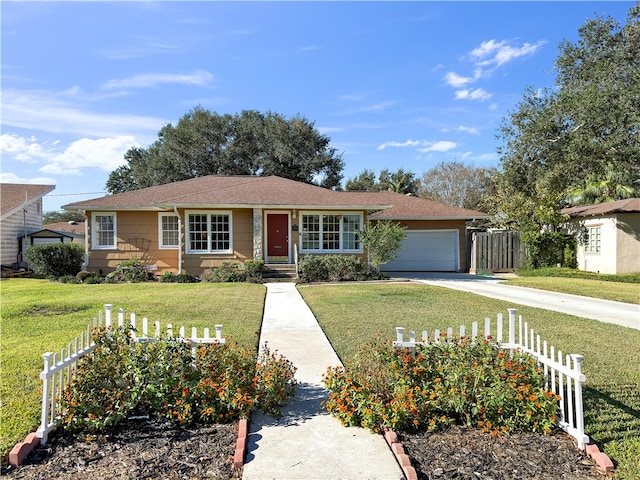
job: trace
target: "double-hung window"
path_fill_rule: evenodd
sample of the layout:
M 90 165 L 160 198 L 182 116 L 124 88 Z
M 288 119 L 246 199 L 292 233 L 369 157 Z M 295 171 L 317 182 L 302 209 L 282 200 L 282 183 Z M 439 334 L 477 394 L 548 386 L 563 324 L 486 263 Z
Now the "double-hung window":
M 159 213 L 159 249 L 174 249 L 179 248 L 180 231 L 179 230 L 179 217 L 172 213 Z
M 593 226 L 587 228 L 586 242 L 585 247 L 585 253 L 600 253 L 601 245 L 601 226 Z
M 116 213 L 111 212 L 92 213 L 92 230 L 91 234 L 92 238 L 92 249 L 113 249 L 117 248 L 117 228 Z
M 358 214 L 316 213 L 311 214 L 302 214 L 301 219 L 302 238 L 301 247 L 301 252 L 346 253 L 362 253 L 362 247 L 358 236 L 358 232 L 362 226 L 362 215 Z
M 188 239 L 187 248 L 187 253 L 232 253 L 232 217 L 231 212 L 187 212 L 187 230 L 186 235 Z

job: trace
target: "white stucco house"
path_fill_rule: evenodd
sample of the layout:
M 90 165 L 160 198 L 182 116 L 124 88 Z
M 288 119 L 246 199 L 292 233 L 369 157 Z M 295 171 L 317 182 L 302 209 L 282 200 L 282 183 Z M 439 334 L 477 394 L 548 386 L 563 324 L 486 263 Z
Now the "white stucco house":
M 562 213 L 568 215 L 573 229 L 578 234 L 577 262 L 580 270 L 609 274 L 640 273 L 640 198 L 628 199 L 585 206 L 574 207 L 563 209 Z

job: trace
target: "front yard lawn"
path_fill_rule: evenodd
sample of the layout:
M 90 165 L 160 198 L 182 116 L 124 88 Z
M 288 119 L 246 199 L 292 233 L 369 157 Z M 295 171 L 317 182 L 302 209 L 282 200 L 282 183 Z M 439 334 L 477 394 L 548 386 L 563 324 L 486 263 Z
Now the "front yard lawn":
M 482 332 L 485 317 L 495 318 L 499 311 L 508 319 L 507 308 L 515 307 L 540 337 L 566 354 L 577 353 L 584 355 L 583 370 L 587 378 L 584 394 L 585 408 L 585 426 L 587 434 L 612 457 L 622 478 L 640 478 L 640 467 L 637 460 L 640 456 L 640 374 L 640 331 L 587 319 L 530 307 L 514 305 L 507 302 L 449 289 L 424 285 L 400 283 L 383 284 L 351 284 L 308 286 L 299 286 L 299 290 L 312 310 L 330 341 L 343 361 L 353 357 L 361 344 L 373 340 L 377 335 L 391 342 L 395 337 L 395 326 L 402 326 L 417 333 L 427 329 L 432 336 L 434 328 L 444 330 L 451 325 L 456 333 L 460 324 L 464 324 L 470 333 L 472 321 L 477 321 Z
M 0 358 L 2 369 L 0 381 L 0 396 L 2 403 L 0 414 L 0 444 L 3 457 L 13 446 L 39 425 L 41 404 L 41 386 L 39 374 L 43 367 L 42 354 L 48 351 L 59 352 L 83 332 L 107 302 L 113 304 L 114 320 L 118 308 L 123 308 L 127 319 L 131 313 L 136 313 L 138 326 L 144 316 L 151 322 L 160 321 L 163 329 L 171 322 L 175 327 L 184 326 L 189 330 L 195 325 L 201 334 L 203 327 L 209 327 L 211 336 L 215 334 L 214 324 L 223 324 L 223 337 L 257 353 L 259 335 L 266 289 L 263 285 L 238 283 L 209 283 L 189 284 L 155 283 L 79 285 L 57 283 L 34 279 L 11 279 L 1 281 L 1 339 Z
M 506 283 L 513 285 L 591 297 L 634 304 L 640 304 L 640 274 L 616 275 L 601 275 L 569 269 L 557 269 L 550 268 L 519 272 L 519 277 L 507 279 Z

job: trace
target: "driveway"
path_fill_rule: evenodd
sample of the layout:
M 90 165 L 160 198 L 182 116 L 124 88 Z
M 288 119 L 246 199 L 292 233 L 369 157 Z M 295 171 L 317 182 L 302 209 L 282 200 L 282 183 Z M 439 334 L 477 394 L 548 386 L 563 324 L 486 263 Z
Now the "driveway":
M 503 284 L 504 278 L 496 276 L 488 276 L 459 273 L 386 272 L 391 278 L 402 279 L 409 279 L 427 284 L 459 290 L 528 306 L 550 310 L 623 326 L 640 330 L 640 305 L 630 304 L 575 295 L 545 291 L 541 290 Z

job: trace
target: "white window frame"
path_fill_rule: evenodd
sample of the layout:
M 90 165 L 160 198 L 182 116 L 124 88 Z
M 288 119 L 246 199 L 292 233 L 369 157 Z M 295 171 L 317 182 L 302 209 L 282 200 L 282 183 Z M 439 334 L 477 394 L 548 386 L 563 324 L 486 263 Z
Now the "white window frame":
M 117 249 L 117 216 L 116 212 L 92 212 L 92 229 L 91 233 L 92 243 L 92 249 L 97 250 L 110 250 Z M 100 234 L 102 231 L 98 227 L 97 217 L 112 217 L 113 227 L 113 236 L 111 244 L 103 244 L 99 243 Z
M 363 246 L 361 241 L 358 241 L 360 248 L 352 249 L 348 249 L 344 247 L 344 238 L 345 234 L 344 225 L 344 216 L 357 216 L 359 219 L 359 230 L 363 229 L 364 214 L 357 212 L 314 211 L 300 213 L 300 227 L 301 231 L 300 252 L 305 253 L 345 254 L 343 253 L 359 254 L 363 253 Z M 324 249 L 324 226 L 323 217 L 328 215 L 340 217 L 339 230 L 339 249 Z M 319 248 L 316 249 L 304 248 L 304 237 L 307 232 L 304 231 L 304 218 L 308 216 L 317 216 L 319 220 Z M 325 232 L 328 234 L 331 232 Z
M 210 210 L 206 211 L 202 210 L 185 211 L 185 251 L 189 254 L 229 254 L 233 253 L 233 217 L 231 211 L 224 211 Z M 217 250 L 211 249 L 212 232 L 211 227 L 211 216 L 228 216 L 229 232 L 229 249 Z M 190 215 L 206 215 L 207 219 L 207 249 L 191 249 L 191 226 Z
M 158 241 L 159 249 L 179 249 L 180 245 L 180 217 L 174 213 L 169 213 L 163 212 L 158 214 Z M 175 218 L 177 221 L 177 235 L 176 244 L 164 244 L 164 233 L 165 231 L 163 223 L 163 218 L 168 217 Z M 165 230 L 168 232 L 174 232 L 174 230 Z
M 602 232 L 601 225 L 593 225 L 586 227 L 587 231 L 585 246 L 585 253 L 590 254 L 601 254 L 601 248 Z

